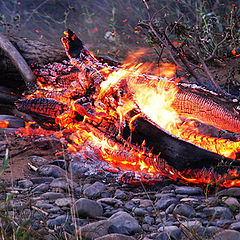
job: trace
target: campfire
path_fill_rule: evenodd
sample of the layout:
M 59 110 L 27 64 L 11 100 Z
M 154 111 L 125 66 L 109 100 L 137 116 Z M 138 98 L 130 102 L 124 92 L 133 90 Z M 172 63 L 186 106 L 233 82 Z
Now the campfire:
M 238 141 L 240 130 L 240 119 L 234 99 L 230 100 L 195 85 L 180 83 L 181 79 L 175 79 L 176 66 L 169 64 L 164 64 L 159 68 L 154 69 L 152 64 L 139 62 L 140 57 L 145 54 L 142 49 L 132 55 L 120 65 L 113 65 L 105 60 L 97 58 L 88 50 L 74 32 L 68 30 L 62 40 L 65 49 L 70 62 L 55 63 L 44 66 L 33 65 L 34 73 L 37 77 L 38 89 L 16 102 L 17 109 L 30 114 L 41 127 L 33 129 L 33 123 L 29 123 L 25 128 L 19 129 L 18 135 L 54 135 L 62 139 L 67 146 L 68 152 L 79 152 L 86 145 L 99 152 L 100 156 L 112 166 L 128 171 L 133 171 L 139 174 L 148 181 L 157 181 L 160 175 L 185 182 L 199 185 L 218 184 L 223 187 L 240 186 L 239 173 L 238 169 L 239 163 L 240 141 Z

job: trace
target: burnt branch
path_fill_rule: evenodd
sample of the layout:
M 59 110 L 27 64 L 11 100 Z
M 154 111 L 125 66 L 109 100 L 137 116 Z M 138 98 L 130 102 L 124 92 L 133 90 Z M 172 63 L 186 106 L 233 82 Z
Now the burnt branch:
M 12 62 L 18 70 L 23 78 L 28 89 L 30 90 L 34 89 L 36 85 L 35 78 L 35 77 L 32 71 L 28 65 L 25 60 L 18 51 L 9 40 L 7 37 L 0 33 L 0 47 L 11 60 Z

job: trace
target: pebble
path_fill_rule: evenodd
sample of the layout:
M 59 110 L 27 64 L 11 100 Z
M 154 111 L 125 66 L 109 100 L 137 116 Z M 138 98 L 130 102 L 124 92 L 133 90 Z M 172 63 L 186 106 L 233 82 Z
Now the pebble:
M 66 176 L 66 172 L 61 168 L 59 166 L 51 165 L 42 165 L 44 166 L 40 166 L 37 171 L 39 175 L 44 176 L 52 177 L 56 178 L 60 178 L 61 177 Z
M 105 204 L 113 206 L 118 207 L 123 205 L 123 202 L 120 200 L 113 198 L 99 198 L 101 199 L 97 200 L 97 202 L 103 204 L 101 203 L 105 203 Z
M 164 196 L 160 198 L 155 204 L 156 209 L 159 210 L 165 210 L 172 204 L 177 204 L 178 202 L 179 201 L 175 198 L 170 197 L 166 196 Z
M 183 186 L 179 186 L 181 187 L 176 187 L 175 191 L 177 195 L 178 194 L 182 194 L 193 195 L 199 195 L 203 193 L 202 189 L 198 187 L 193 187 Z
M 232 223 L 229 227 L 229 229 L 236 230 L 240 231 L 240 222 L 234 222 L 236 223 Z
M 109 228 L 111 224 L 112 223 L 107 220 L 100 220 L 102 221 L 93 222 L 79 228 L 79 232 L 83 238 L 91 240 L 94 240 L 100 237 L 107 235 L 108 233 Z
M 83 194 L 87 196 L 89 198 L 93 199 L 99 197 L 103 191 L 105 191 L 106 188 L 104 184 L 99 182 L 95 182 L 95 183 L 87 187 L 83 192 Z
M 27 179 L 23 180 L 18 181 L 18 184 L 20 188 L 25 188 L 23 189 L 28 188 L 29 188 L 33 186 L 33 182 Z
M 120 190 L 116 190 L 114 196 L 115 198 L 120 199 L 126 199 L 127 197 L 127 195 L 124 191 Z
M 32 165 L 36 166 L 34 167 L 39 167 L 44 165 L 48 163 L 48 162 L 45 158 L 37 156 L 30 156 L 29 159 Z
M 45 183 L 43 183 L 39 185 L 32 189 L 31 192 L 37 194 L 47 192 L 49 189 L 49 184 Z
M 55 203 L 58 207 L 62 207 L 71 206 L 73 202 L 73 199 L 71 198 L 60 198 L 58 199 L 57 200 L 56 198 Z
M 141 229 L 141 228 L 137 220 L 129 214 L 125 212 L 121 211 L 116 213 L 109 218 L 109 221 L 112 223 L 111 228 L 111 233 L 127 234 L 132 235 L 140 231 Z
M 232 187 L 232 188 L 225 189 L 221 191 L 220 190 L 217 194 L 217 196 L 225 196 L 236 197 L 240 197 L 240 188 L 236 187 Z
M 55 179 L 51 182 L 50 187 L 55 188 L 61 188 L 65 190 L 70 190 L 70 189 L 78 187 L 78 184 L 71 180 L 66 178 L 57 178 Z
M 232 197 L 223 197 L 222 200 L 224 203 L 230 207 L 235 207 L 236 209 L 240 208 L 240 204 L 236 198 Z
M 88 217 L 95 218 L 103 215 L 103 209 L 101 205 L 95 201 L 84 198 L 80 198 L 82 199 L 77 200 L 74 204 L 72 208 L 72 212 L 76 212 L 77 216 Z
M 47 183 L 51 183 L 52 182 L 54 178 L 52 177 L 37 177 L 35 178 L 30 178 L 31 181 L 35 184 Z
M 189 205 L 183 204 L 178 204 L 173 211 L 174 214 L 176 214 L 184 216 L 189 218 L 190 217 L 194 217 L 196 213 L 194 209 L 194 208 Z
M 170 237 L 172 239 L 181 239 L 182 234 L 181 229 L 180 229 L 176 226 L 167 226 L 163 227 L 160 227 L 158 230 L 158 231 L 167 233 Z
M 203 213 L 204 213 L 208 216 L 216 218 L 226 219 L 230 219 L 233 218 L 233 215 L 230 209 L 226 207 L 216 206 L 218 207 L 211 207 L 205 208 L 203 209 Z
M 42 199 L 51 200 L 55 200 L 60 198 L 64 198 L 64 194 L 55 192 L 45 192 L 47 193 L 43 193 L 41 196 Z
M 127 236 L 127 235 L 112 233 L 114 234 L 108 234 L 104 236 L 94 239 L 97 240 L 135 240 L 137 239 L 131 236 Z
M 57 216 L 57 217 L 53 219 L 49 219 L 47 222 L 47 226 L 52 229 L 55 229 L 57 225 L 59 228 L 59 226 L 70 225 L 71 220 L 71 216 L 63 215 L 60 216 Z
M 240 232 L 233 230 L 225 230 L 223 231 L 222 231 L 218 233 L 214 236 L 214 240 L 239 240 L 240 238 Z

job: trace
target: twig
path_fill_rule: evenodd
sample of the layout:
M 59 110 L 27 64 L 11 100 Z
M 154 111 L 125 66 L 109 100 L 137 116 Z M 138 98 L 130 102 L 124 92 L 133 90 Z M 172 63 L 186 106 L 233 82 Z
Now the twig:
M 217 50 L 222 43 L 227 39 L 228 35 L 228 33 L 226 33 L 225 37 L 217 44 L 216 44 L 214 49 L 210 56 L 208 58 L 204 59 L 204 61 L 208 61 L 212 59 L 214 57 Z
M 31 90 L 36 87 L 35 77 L 32 71 L 28 65 L 25 60 L 18 51 L 9 40 L 7 37 L 0 33 L 0 50 L 1 48 L 4 52 L 11 60 L 14 65 L 19 71 L 28 89 Z
M 29 163 L 28 164 L 29 168 L 34 171 L 36 172 L 38 169 L 38 168 Z

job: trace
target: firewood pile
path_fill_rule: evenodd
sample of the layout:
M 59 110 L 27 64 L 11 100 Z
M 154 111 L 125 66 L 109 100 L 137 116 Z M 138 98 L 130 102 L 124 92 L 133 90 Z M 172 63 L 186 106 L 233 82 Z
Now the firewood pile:
M 26 113 L 43 128 L 56 131 L 65 139 L 68 150 L 75 152 L 81 148 L 81 144 L 87 141 L 91 144 L 99 147 L 105 160 L 118 167 L 149 173 L 152 177 L 156 173 L 162 173 L 172 178 L 189 179 L 199 175 L 191 175 L 200 169 L 215 168 L 218 176 L 235 172 L 231 177 L 236 177 L 236 168 L 240 165 L 238 160 L 240 148 L 239 136 L 240 132 L 240 119 L 238 109 L 238 100 L 233 97 L 220 95 L 195 85 L 181 83 L 171 76 L 164 76 L 146 74 L 146 70 L 152 69 L 150 65 L 146 66 L 142 63 L 136 63 L 133 57 L 120 65 L 97 58 L 88 50 L 74 32 L 68 30 L 62 40 L 68 59 L 61 62 L 47 63 L 43 61 L 31 65 L 31 69 L 22 69 L 23 63 L 17 61 L 21 56 L 13 57 L 14 47 L 8 54 L 22 74 L 29 92 L 21 99 L 15 102 L 16 111 Z M 240 184 L 239 180 L 235 179 L 235 185 Z M 0 46 L 3 50 L 8 47 Z

